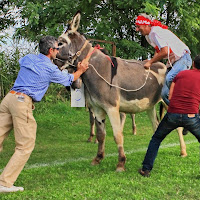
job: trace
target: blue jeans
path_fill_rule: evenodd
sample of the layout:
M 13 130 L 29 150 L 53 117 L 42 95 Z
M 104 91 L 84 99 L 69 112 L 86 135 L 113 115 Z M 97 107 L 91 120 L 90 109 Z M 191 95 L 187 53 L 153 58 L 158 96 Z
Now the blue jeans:
M 200 142 L 200 121 L 199 114 L 195 114 L 195 116 L 193 117 L 188 117 L 188 115 L 187 114 L 183 114 L 167 113 L 164 117 L 162 121 L 161 121 L 150 142 L 143 163 L 143 170 L 152 170 L 154 162 L 158 152 L 159 147 L 164 138 L 172 131 L 178 127 L 183 127 L 187 129 L 189 131 L 197 138 L 198 142 Z
M 191 54 L 187 53 L 186 54 L 173 64 L 173 69 L 172 67 L 170 71 L 169 68 L 166 73 L 165 83 L 164 83 L 161 94 L 162 98 L 167 105 L 169 105 L 168 94 L 169 96 L 169 90 L 172 82 L 176 75 L 181 71 L 185 70 L 190 69 L 192 64 L 192 60 L 190 55 Z

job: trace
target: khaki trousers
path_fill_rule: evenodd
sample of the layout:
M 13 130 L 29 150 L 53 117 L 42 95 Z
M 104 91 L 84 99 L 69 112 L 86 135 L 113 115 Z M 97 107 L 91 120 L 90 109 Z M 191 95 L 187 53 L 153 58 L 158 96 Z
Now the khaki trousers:
M 35 144 L 37 124 L 33 116 L 32 109 L 33 104 L 31 98 L 27 96 L 23 96 L 15 94 L 8 93 L 0 105 L 0 151 L 4 150 L 3 149 L 3 142 L 6 137 L 9 133 L 12 128 L 14 129 L 15 144 L 16 144 L 14 153 L 0 176 L 0 184 L 7 187 L 11 187 L 14 183 L 28 160 L 34 148 Z

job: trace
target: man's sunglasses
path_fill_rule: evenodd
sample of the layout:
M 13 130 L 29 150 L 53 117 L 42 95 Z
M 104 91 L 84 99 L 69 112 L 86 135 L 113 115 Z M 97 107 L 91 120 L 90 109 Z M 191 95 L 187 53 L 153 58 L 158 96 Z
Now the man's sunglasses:
M 55 49 L 59 51 L 59 48 L 54 48 L 56 47 L 52 48 Z

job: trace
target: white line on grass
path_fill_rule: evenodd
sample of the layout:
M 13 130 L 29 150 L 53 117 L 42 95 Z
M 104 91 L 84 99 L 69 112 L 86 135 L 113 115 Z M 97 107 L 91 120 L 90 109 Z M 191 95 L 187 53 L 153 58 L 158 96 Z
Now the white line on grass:
M 38 168 L 51 167 L 63 165 L 67 163 L 79 162 L 84 161 L 89 161 L 93 158 L 79 158 L 75 159 L 69 159 L 62 161 L 56 161 L 48 163 L 38 163 L 31 165 L 26 164 L 25 168 L 24 168 L 25 170 L 30 169 Z M 144 152 L 148 149 L 143 147 L 143 148 L 136 149 L 129 151 L 125 151 L 125 154 L 132 154 L 138 152 Z M 162 145 L 159 147 L 163 149 L 171 147 L 178 146 L 181 144 L 179 143 L 168 143 L 170 144 Z M 106 157 L 111 157 L 118 156 L 118 154 L 117 153 L 113 153 L 111 154 L 106 154 Z M 192 140 L 184 142 L 187 144 L 197 143 L 197 140 Z M 0 172 L 4 171 L 2 170 L 4 169 L 0 169 Z

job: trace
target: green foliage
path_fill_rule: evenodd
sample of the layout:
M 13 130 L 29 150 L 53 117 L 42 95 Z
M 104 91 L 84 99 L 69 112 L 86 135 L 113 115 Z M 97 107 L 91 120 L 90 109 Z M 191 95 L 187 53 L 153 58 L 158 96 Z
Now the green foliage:
M 9 0 L 3 0 L 1 1 L 0 2 L 0 30 L 4 30 L 10 26 L 14 25 L 15 23 L 15 15 L 14 17 L 11 11 L 13 10 L 13 1 L 11 0 L 7 1 Z
M 136 59 L 140 58 L 138 59 L 146 58 L 148 57 L 148 53 L 153 53 L 150 49 L 142 47 L 141 46 L 139 43 L 135 42 L 131 42 L 125 39 L 120 40 L 117 44 L 117 52 L 119 57 L 127 59 Z
M 200 4 L 195 3 L 195 1 L 191 1 L 183 3 L 179 10 L 180 15 L 182 16 L 180 22 L 180 27 L 177 31 L 177 34 L 181 36 L 179 37 L 183 37 L 183 39 L 190 48 L 192 52 L 193 57 L 198 54 L 199 54 L 200 50 L 199 48 L 200 44 L 200 33 L 199 29 L 200 21 L 199 17 L 200 13 Z
M 147 0 L 144 4 L 143 2 L 145 9 L 144 7 L 144 12 L 150 14 L 154 16 L 158 16 L 158 15 L 160 11 L 160 9 L 156 6 L 158 5 L 153 4 L 148 1 Z
M 77 10 L 81 10 L 82 14 L 80 32 L 85 33 L 86 37 L 104 40 L 112 41 L 116 43 L 118 47 L 117 50 L 117 55 L 126 58 L 141 58 L 145 59 L 152 51 L 148 48 L 147 50 L 142 37 L 136 32 L 134 22 L 135 18 L 139 13 L 144 12 L 150 14 L 168 26 L 174 32 L 190 47 L 193 57 L 200 51 L 199 42 L 200 37 L 199 34 L 199 18 L 200 6 L 197 1 L 189 0 L 173 0 L 165 1 L 151 0 L 145 1 L 139 0 L 135 1 L 131 0 L 100 1 L 94 0 L 86 0 L 73 2 L 69 0 L 63 1 L 41 1 L 43 0 L 34 1 L 26 0 L 28 1 L 19 0 L 14 2 L 20 9 L 22 19 L 21 22 L 21 26 L 17 29 L 16 34 L 21 37 L 24 37 L 31 41 L 38 41 L 42 35 L 50 35 L 59 36 L 64 31 L 67 22 L 71 20 L 72 16 L 76 13 Z M 127 46 L 124 47 L 122 40 L 127 41 Z M 130 57 L 133 53 L 138 56 Z M 126 50 L 132 48 L 131 52 Z M 135 45 L 135 42 L 139 44 L 141 45 Z
M 20 43 L 18 39 L 13 39 L 9 36 L 5 37 L 4 36 L 5 42 L 9 44 L 6 49 L 2 44 L 3 48 L 1 49 L 0 56 L 0 100 L 9 92 L 12 87 L 17 77 L 19 69 L 20 69 L 19 64 L 19 59 L 25 55 L 32 52 L 32 47 L 25 47 L 26 44 L 24 39 L 21 43 Z
M 52 35 L 57 36 L 62 32 L 65 25 L 70 18 L 71 20 L 71 16 L 69 16 L 69 12 L 71 13 L 75 13 L 78 8 L 74 5 L 79 5 L 77 4 L 72 3 L 74 2 L 68 0 L 62 1 L 41 1 L 43 0 L 35 1 L 29 1 L 18 0 L 20 1 L 16 1 L 16 6 L 21 8 L 21 18 L 22 16 L 21 24 L 16 33 L 16 35 L 19 35 L 28 39 L 31 41 L 37 41 L 44 35 Z
M 18 61 L 20 57 L 19 49 L 17 47 L 14 52 L 10 52 L 10 55 L 8 55 L 3 52 L 0 53 L 0 90 L 0 99 L 6 95 L 13 85 L 18 73 L 19 69 L 19 65 Z
M 119 1 L 121 0 L 109 1 L 85 0 L 76 2 L 76 4 L 72 1 L 68 0 L 64 1 L 44 1 L 40 0 L 34 1 L 13 0 L 9 4 L 6 0 L 4 5 L 11 6 L 16 5 L 20 10 L 21 18 L 20 25 L 17 29 L 15 35 L 19 37 L 24 37 L 31 41 L 38 41 L 41 36 L 46 35 L 50 35 L 59 36 L 64 31 L 67 22 L 71 20 L 72 16 L 76 13 L 77 10 L 81 10 L 82 15 L 80 31 L 86 34 L 86 37 L 104 40 L 113 41 L 120 45 L 121 40 L 126 40 L 129 42 L 128 47 L 133 48 L 134 55 L 140 54 L 139 57 L 145 58 L 152 51 L 143 52 L 145 51 L 142 37 L 135 31 L 134 19 L 139 13 L 144 12 L 150 14 L 167 25 L 174 32 L 190 47 L 193 57 L 199 52 L 199 21 L 200 4 L 196 1 L 190 0 L 173 0 L 165 1 L 152 0 L 144 1 L 140 0 L 136 1 L 130 0 Z M 128 53 L 126 48 L 120 46 L 119 55 L 117 50 L 117 56 L 121 56 L 125 58 L 130 58 L 130 50 Z M 134 47 L 136 42 L 142 45 Z M 139 53 L 144 52 L 143 55 Z
M 57 84 L 52 83 L 49 87 L 42 101 L 48 102 L 51 103 L 58 103 L 56 102 L 61 101 L 65 102 L 67 99 L 69 102 L 70 98 L 70 91 L 67 90 L 64 86 Z

